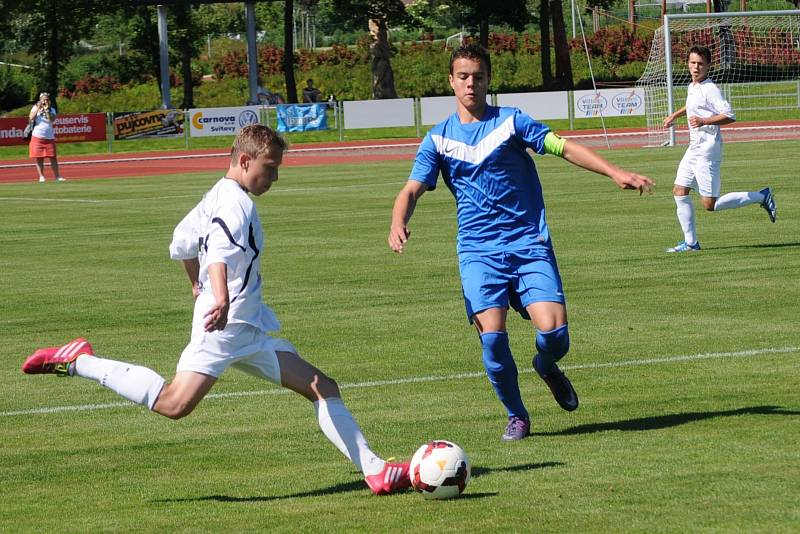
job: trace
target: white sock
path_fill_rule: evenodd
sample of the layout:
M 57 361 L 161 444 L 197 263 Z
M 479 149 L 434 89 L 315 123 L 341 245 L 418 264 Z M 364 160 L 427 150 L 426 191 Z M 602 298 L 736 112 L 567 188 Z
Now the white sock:
M 151 411 L 166 381 L 151 369 L 122 362 L 85 355 L 81 355 L 76 360 L 74 366 L 74 375 L 94 380 L 134 403 L 147 406 Z
M 337 397 L 333 397 L 313 402 L 319 425 L 325 435 L 347 458 L 351 460 L 364 475 L 368 476 L 379 473 L 384 468 L 384 461 L 371 450 L 359 426 L 341 399 Z
M 715 205 L 714 211 L 737 208 L 756 203 L 761 203 L 764 199 L 764 195 L 759 192 L 732 192 L 719 197 Z
M 692 201 L 690 195 L 684 196 L 674 196 L 677 207 L 677 216 L 684 235 L 684 241 L 691 246 L 697 242 L 697 237 L 695 227 L 695 216 Z

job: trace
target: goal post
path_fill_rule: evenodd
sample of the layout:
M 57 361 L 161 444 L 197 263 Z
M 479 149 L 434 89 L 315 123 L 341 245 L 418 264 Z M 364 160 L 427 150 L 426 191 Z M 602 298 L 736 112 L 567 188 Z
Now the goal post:
M 691 80 L 687 67 L 687 51 L 694 45 L 703 45 L 711 50 L 712 58 L 709 76 L 721 89 L 732 105 L 738 119 L 755 120 L 773 120 L 777 118 L 800 118 L 800 10 L 684 14 L 665 15 L 663 26 L 655 31 L 646 69 L 635 85 L 644 89 L 649 142 L 653 146 L 675 145 L 675 127 L 663 128 L 663 119 L 682 105 L 681 101 Z

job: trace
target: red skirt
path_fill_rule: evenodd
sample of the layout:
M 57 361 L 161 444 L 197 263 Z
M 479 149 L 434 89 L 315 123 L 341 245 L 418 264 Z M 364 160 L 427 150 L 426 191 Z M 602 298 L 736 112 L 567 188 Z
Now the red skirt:
M 52 157 L 56 157 L 56 145 L 54 139 L 45 139 L 34 136 L 32 136 L 29 145 L 29 158 Z

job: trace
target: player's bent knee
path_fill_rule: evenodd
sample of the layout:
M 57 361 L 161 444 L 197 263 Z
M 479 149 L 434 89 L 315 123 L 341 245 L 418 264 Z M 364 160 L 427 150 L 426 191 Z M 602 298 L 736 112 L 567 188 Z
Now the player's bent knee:
M 172 420 L 178 420 L 191 414 L 195 407 L 194 405 L 180 404 L 163 404 L 157 403 L 152 410 Z
M 538 351 L 551 357 L 553 361 L 557 361 L 569 352 L 570 341 L 569 337 L 568 324 L 563 325 L 550 331 L 536 333 L 536 346 Z
M 337 382 L 323 373 L 321 373 L 315 376 L 316 385 L 316 389 L 323 398 L 336 397 L 341 397 L 340 389 Z
M 177 420 L 187 416 L 193 412 L 199 402 L 192 399 L 184 399 L 177 395 L 173 394 L 165 388 L 161 393 L 152 408 L 153 411 L 162 415 L 170 419 Z

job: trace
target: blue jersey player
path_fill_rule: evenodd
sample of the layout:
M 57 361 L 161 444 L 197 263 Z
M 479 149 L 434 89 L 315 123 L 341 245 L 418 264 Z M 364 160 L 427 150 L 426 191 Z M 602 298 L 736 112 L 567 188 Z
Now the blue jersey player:
M 531 322 L 537 331 L 533 365 L 563 409 L 571 411 L 578 407 L 578 398 L 570 382 L 556 364 L 569 350 L 569 338 L 564 293 L 546 221 L 542 190 L 535 165 L 527 150 L 559 156 L 580 167 L 608 176 L 621 188 L 650 192 L 654 184 L 648 178 L 619 168 L 588 149 L 559 137 L 543 125 L 515 108 L 494 107 L 487 104 L 486 99 L 491 76 L 491 64 L 488 52 L 477 45 L 466 45 L 454 51 L 451 58 L 449 80 L 457 100 L 457 111 L 429 132 L 420 146 L 408 181 L 395 199 L 388 242 L 393 251 L 402 253 L 410 235 L 407 225 L 423 192 L 436 188 L 439 174 L 456 199 L 458 226 L 457 249 L 467 316 L 479 333 L 483 350 L 483 361 L 489 380 L 508 413 L 508 422 L 502 437 L 506 442 L 521 439 L 530 434 L 530 418 L 520 394 L 517 368 L 509 347 L 506 320 L 509 305 Z

